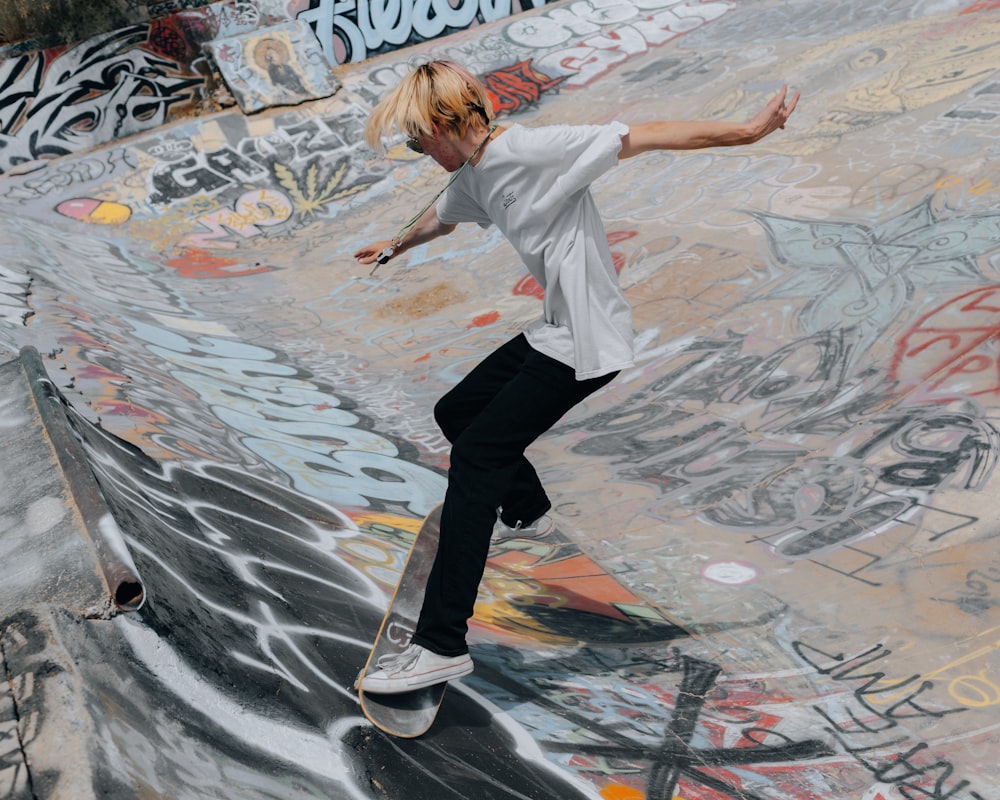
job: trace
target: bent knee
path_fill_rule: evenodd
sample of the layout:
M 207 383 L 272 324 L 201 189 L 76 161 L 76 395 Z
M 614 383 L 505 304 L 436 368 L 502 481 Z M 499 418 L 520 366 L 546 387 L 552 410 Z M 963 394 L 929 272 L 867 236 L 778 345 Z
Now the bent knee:
M 470 411 L 457 386 L 440 398 L 433 407 L 433 415 L 436 423 L 449 442 L 454 443 L 468 426 L 471 420 Z

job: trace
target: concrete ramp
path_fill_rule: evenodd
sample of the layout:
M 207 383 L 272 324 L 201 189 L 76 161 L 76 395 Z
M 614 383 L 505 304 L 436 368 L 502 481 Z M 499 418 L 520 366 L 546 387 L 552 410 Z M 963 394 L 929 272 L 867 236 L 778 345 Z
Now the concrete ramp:
M 109 618 L 119 611 L 136 611 L 144 602 L 144 590 L 125 542 L 96 482 L 83 448 L 67 422 L 65 400 L 49 379 L 37 350 L 26 346 L 18 359 L 0 365 L 0 385 L 2 389 L 2 454 L 3 527 L 0 534 L 3 544 L 3 562 L 7 565 L 0 593 L 4 614 L 39 604 L 58 605 L 88 618 Z
M 0 487 L 3 508 L 0 547 L 3 577 L 0 587 L 1 643 L 6 690 L 0 700 L 0 730 L 2 734 L 2 782 L 7 797 L 94 797 L 95 775 L 99 762 L 86 696 L 92 682 L 84 676 L 94 669 L 117 669 L 103 662 L 116 660 L 106 652 L 79 666 L 81 638 L 87 638 L 86 630 L 122 611 L 136 611 L 144 601 L 144 590 L 122 535 L 99 489 L 81 445 L 68 424 L 63 399 L 49 380 L 38 352 L 27 346 L 18 358 L 0 366 L 0 449 Z

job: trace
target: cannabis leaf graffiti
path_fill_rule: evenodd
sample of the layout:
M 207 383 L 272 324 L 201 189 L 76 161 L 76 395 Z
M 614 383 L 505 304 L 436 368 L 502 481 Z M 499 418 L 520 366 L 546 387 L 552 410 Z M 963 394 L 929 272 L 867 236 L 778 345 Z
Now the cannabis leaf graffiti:
M 871 227 L 853 222 L 810 221 L 760 212 L 750 212 L 767 233 L 772 257 L 795 270 L 785 281 L 767 293 L 766 298 L 810 298 L 798 319 L 803 330 L 809 334 L 851 328 L 859 339 L 854 357 L 864 354 L 887 330 L 900 314 L 909 309 L 916 289 L 989 283 L 978 267 L 977 259 L 1000 248 L 1000 213 L 962 216 L 937 212 L 932 206 L 932 195 L 902 214 Z
M 285 189 L 292 201 L 294 211 L 302 221 L 310 221 L 330 203 L 358 193 L 370 187 L 374 181 L 365 182 L 361 181 L 344 187 L 342 185 L 349 168 L 349 159 L 345 157 L 336 163 L 328 177 L 321 176 L 320 158 L 309 162 L 301 174 L 297 174 L 284 164 L 275 163 L 273 168 L 279 184 Z

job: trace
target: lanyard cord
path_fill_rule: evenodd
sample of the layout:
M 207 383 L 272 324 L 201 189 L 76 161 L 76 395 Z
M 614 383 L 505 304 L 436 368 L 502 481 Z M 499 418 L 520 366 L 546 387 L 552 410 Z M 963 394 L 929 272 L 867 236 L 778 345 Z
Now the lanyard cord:
M 413 217 L 403 226 L 392 240 L 392 244 L 384 249 L 381 254 L 377 257 L 376 262 L 371 271 L 369 277 L 373 276 L 380 265 L 385 264 L 419 220 L 437 201 L 443 194 L 455 181 L 468 164 L 473 160 L 495 131 L 499 125 L 493 124 L 486 135 L 472 153 L 454 173 L 444 187 Z

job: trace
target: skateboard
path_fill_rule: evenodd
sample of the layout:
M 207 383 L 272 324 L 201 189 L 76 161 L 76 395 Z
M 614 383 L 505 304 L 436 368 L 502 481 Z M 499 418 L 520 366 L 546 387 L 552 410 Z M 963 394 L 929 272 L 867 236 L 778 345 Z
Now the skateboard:
M 413 634 L 422 604 L 425 587 L 437 550 L 442 506 L 438 505 L 428 514 L 416 535 L 401 572 L 398 583 L 387 608 L 368 659 L 355 684 L 358 691 L 362 710 L 367 719 L 378 728 L 396 737 L 413 738 L 424 734 L 433 724 L 447 688 L 446 682 L 421 689 L 393 694 L 366 694 L 361 687 L 361 677 L 377 670 L 376 664 L 382 656 L 397 654 L 406 649 Z

